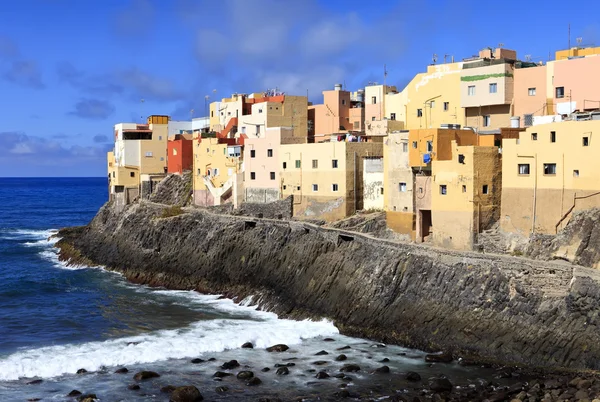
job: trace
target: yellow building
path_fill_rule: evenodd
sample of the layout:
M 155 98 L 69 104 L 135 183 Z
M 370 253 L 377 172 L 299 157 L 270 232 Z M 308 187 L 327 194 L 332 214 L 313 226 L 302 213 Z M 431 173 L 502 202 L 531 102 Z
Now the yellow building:
M 384 203 L 384 209 L 386 212 L 386 218 L 387 226 L 396 232 L 409 235 L 414 238 L 414 229 L 415 221 L 414 217 L 413 182 L 413 173 L 409 163 L 409 131 L 397 131 L 389 134 L 383 143 Z
M 211 206 L 232 203 L 237 206 L 243 192 L 239 186 L 243 186 L 242 161 L 242 146 L 234 144 L 230 145 L 217 138 L 208 138 L 209 135 L 196 132 L 193 138 L 193 190 L 194 204 L 201 206 Z
M 600 55 L 600 47 L 590 47 L 582 48 L 578 47 L 574 47 L 569 49 L 556 51 L 555 54 L 555 60 L 560 60 L 567 59 L 570 57 L 582 57 L 596 55 Z
M 467 146 L 458 146 L 456 141 L 451 142 L 452 157 L 447 160 L 435 160 L 432 164 L 431 209 L 431 232 L 433 244 L 445 248 L 471 250 L 476 243 L 477 234 L 492 227 L 498 220 L 500 212 L 502 169 L 500 155 L 497 147 Z
M 600 168 L 600 142 L 593 141 L 593 131 L 600 133 L 600 120 L 588 120 L 586 121 L 566 121 L 533 126 L 521 133 L 519 139 L 504 139 L 503 144 L 503 161 L 501 228 L 507 232 L 516 232 L 526 235 L 532 233 L 553 234 L 565 226 L 572 212 L 600 206 L 600 179 L 598 175 Z
M 280 149 L 279 160 L 281 164 L 280 176 L 283 199 L 290 195 L 294 195 L 294 215 L 303 218 L 323 219 L 329 221 L 341 219 L 353 214 L 358 210 L 363 209 L 363 193 L 364 189 L 363 164 L 363 158 L 370 157 L 382 156 L 382 143 L 336 142 L 301 144 L 282 145 Z
M 115 147 L 113 151 L 107 154 L 110 192 L 110 199 L 115 201 L 120 205 L 126 205 L 140 197 L 146 197 L 152 192 L 154 185 L 164 177 L 167 169 L 167 144 L 169 116 L 151 115 L 147 120 L 147 124 L 125 123 L 118 123 L 114 128 Z

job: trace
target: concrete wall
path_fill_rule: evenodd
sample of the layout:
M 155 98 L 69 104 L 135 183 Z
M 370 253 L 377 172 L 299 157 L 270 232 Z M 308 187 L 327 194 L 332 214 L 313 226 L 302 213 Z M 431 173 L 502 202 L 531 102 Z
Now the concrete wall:
M 520 124 L 524 128 L 524 114 L 542 115 L 547 114 L 547 106 L 546 108 L 547 99 L 546 76 L 547 70 L 546 66 L 533 67 L 516 69 L 514 79 L 514 115 L 521 117 Z M 535 95 L 530 95 L 529 88 L 535 89 Z
M 424 154 L 430 153 L 432 161 L 437 160 L 449 160 L 452 156 L 452 149 L 451 142 L 455 141 L 460 145 L 477 145 L 478 137 L 476 133 L 471 130 L 428 129 L 409 130 L 409 163 L 411 167 L 429 167 L 424 163 L 423 158 Z M 427 151 L 427 143 L 431 140 L 433 148 L 432 152 Z
M 408 162 L 409 158 L 409 153 L 408 132 L 393 132 L 385 140 L 383 146 L 384 174 L 384 209 L 389 212 L 386 216 L 388 227 L 405 234 L 410 234 L 413 230 L 413 174 Z
M 472 68 L 466 68 L 469 64 L 465 63 L 461 72 L 461 84 L 460 88 L 461 94 L 461 105 L 463 108 L 485 106 L 510 104 L 512 102 L 514 85 L 514 65 L 507 63 L 490 65 Z M 496 84 L 496 93 L 490 92 L 490 84 Z M 474 93 L 469 96 L 469 87 L 474 87 Z
M 557 229 L 562 228 L 568 220 L 569 212 L 600 206 L 600 195 L 594 195 L 600 191 L 600 181 L 597 176 L 600 169 L 600 158 L 598 158 L 600 143 L 592 134 L 600 131 L 600 121 L 568 121 L 534 126 L 521 133 L 519 140 L 511 139 L 504 140 L 503 145 L 502 207 L 501 222 L 504 231 L 528 234 L 532 232 L 554 234 L 563 216 L 568 216 Z M 556 174 L 544 174 L 544 164 L 556 164 Z M 519 164 L 529 164 L 529 174 L 519 174 Z M 555 131 L 556 142 L 551 142 L 551 131 Z M 588 137 L 588 146 L 583 145 L 583 137 Z
M 177 140 L 171 140 L 168 142 L 167 155 L 168 173 L 177 173 L 181 174 L 185 170 L 193 170 L 193 139 L 179 139 Z
M 511 105 L 492 105 L 477 107 L 469 107 L 465 109 L 466 121 L 466 126 L 475 128 L 478 130 L 494 130 L 506 127 L 510 127 L 511 121 Z M 484 116 L 489 116 L 488 125 L 486 126 L 486 122 Z
M 368 210 L 382 210 L 384 206 L 384 169 L 383 158 L 379 157 L 380 158 L 363 158 L 363 209 Z
M 256 200 L 265 200 L 264 196 L 258 194 L 270 194 L 279 193 L 281 187 L 280 168 L 281 170 L 280 155 L 280 148 L 282 137 L 287 137 L 292 135 L 292 128 L 267 128 L 264 138 L 249 138 L 245 140 L 244 153 L 244 176 L 245 186 L 248 191 L 245 192 L 246 196 L 253 197 L 253 194 L 257 194 Z M 245 199 L 249 202 L 271 202 L 269 201 L 252 201 Z

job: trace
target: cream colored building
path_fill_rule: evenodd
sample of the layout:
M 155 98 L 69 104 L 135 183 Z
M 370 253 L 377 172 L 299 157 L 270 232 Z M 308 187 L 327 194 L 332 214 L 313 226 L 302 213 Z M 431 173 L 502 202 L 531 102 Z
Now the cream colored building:
M 241 146 L 237 144 L 228 144 L 217 138 L 206 138 L 204 133 L 195 132 L 193 138 L 193 194 L 194 204 L 200 206 L 211 206 L 232 203 L 237 207 L 243 195 L 243 155 Z
M 380 155 L 373 157 L 367 157 L 363 158 L 363 209 L 368 211 L 377 210 L 383 210 L 384 206 L 384 166 L 383 159 Z
M 109 181 L 109 191 L 110 199 L 123 206 L 132 202 L 140 197 L 147 197 L 153 190 L 154 184 L 165 176 L 167 165 L 167 145 L 169 116 L 151 115 L 147 120 L 147 124 L 125 123 L 119 123 L 114 126 L 114 135 L 115 141 L 114 150 L 107 154 Z
M 397 93 L 397 90 L 395 86 L 373 84 L 365 87 L 364 91 L 365 111 L 365 124 L 370 121 L 381 121 L 390 113 L 386 107 L 386 103 L 389 94 Z
M 409 135 L 408 131 L 398 131 L 390 133 L 384 141 L 383 146 L 384 180 L 384 209 L 386 212 L 386 218 L 387 226 L 398 233 L 407 234 L 413 237 L 415 228 L 413 190 L 413 172 L 409 162 Z
M 565 226 L 572 212 L 600 206 L 600 160 L 599 156 L 600 142 L 595 140 L 594 133 L 600 133 L 600 119 L 587 121 L 567 121 L 533 126 L 521 133 L 519 139 L 504 139 L 503 144 L 503 160 L 501 227 L 505 232 L 516 232 L 526 235 L 533 233 L 553 234 Z
M 364 189 L 363 174 L 363 157 L 382 157 L 382 143 L 334 142 L 324 143 L 281 145 L 279 158 L 281 165 L 280 173 L 283 199 L 290 195 L 294 195 L 294 215 L 301 218 L 323 219 L 329 221 L 345 218 L 364 208 L 363 193 Z
M 458 146 L 456 141 L 451 141 L 452 157 L 447 160 L 436 160 L 432 162 L 431 191 L 431 225 L 432 241 L 434 245 L 453 249 L 472 250 L 477 241 L 477 234 L 492 227 L 498 220 L 500 212 L 502 170 L 500 154 L 497 147 L 467 146 Z

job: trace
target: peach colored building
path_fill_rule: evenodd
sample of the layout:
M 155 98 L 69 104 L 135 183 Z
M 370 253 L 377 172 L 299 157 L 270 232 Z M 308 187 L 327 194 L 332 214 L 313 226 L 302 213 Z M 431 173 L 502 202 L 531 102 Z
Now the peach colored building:
M 341 84 L 336 84 L 333 90 L 329 90 L 323 91 L 323 104 L 309 106 L 309 118 L 312 130 L 311 137 L 314 137 L 314 142 L 321 142 L 325 140 L 329 140 L 332 135 L 341 134 L 345 134 L 349 132 L 362 132 L 364 129 L 364 102 L 357 100 L 352 100 L 351 93 L 342 89 Z

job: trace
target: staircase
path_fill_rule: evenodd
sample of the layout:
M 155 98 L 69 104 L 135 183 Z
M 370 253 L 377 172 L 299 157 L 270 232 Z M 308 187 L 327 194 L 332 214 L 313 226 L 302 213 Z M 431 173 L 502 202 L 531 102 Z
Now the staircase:
M 238 117 L 234 117 L 229 120 L 229 121 L 224 130 L 223 130 L 218 134 L 218 138 L 228 138 L 231 131 L 233 134 L 237 133 Z

